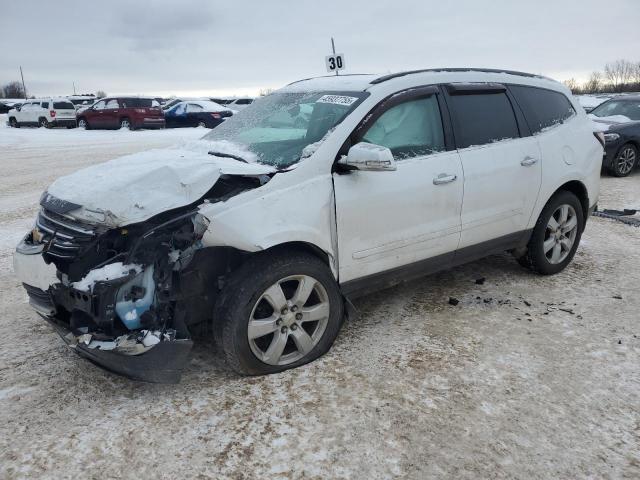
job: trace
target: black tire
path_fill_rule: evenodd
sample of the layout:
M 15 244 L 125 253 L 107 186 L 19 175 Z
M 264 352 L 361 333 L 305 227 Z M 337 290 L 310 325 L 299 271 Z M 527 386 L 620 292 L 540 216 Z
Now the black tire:
M 199 127 L 203 128 L 207 127 L 206 123 L 203 121 L 199 121 L 197 127 Z
M 90 130 L 90 126 L 88 121 L 84 118 L 79 118 L 78 121 L 78 128 L 86 130 Z M 84 125 L 83 123 L 84 121 Z
M 632 144 L 628 143 L 621 147 L 612 163 L 611 168 L 610 166 L 609 171 L 613 176 L 620 177 L 625 177 L 629 175 L 638 164 L 638 148 Z
M 49 122 L 48 122 L 46 118 L 43 117 L 39 119 L 39 126 L 42 127 L 47 128 L 51 128 L 51 126 Z
M 9 118 L 9 123 L 10 127 L 15 128 L 20 128 L 19 124 L 15 118 L 14 117 L 10 117 L 12 118 Z
M 121 118 L 119 122 L 119 129 L 121 129 L 125 128 L 132 131 L 134 130 L 133 125 L 132 126 L 130 119 L 127 117 L 123 117 L 125 118 Z
M 318 258 L 305 252 L 280 250 L 258 254 L 248 260 L 236 271 L 232 274 L 218 299 L 214 313 L 216 343 L 230 369 L 241 375 L 261 375 L 279 372 L 311 362 L 326 353 L 334 342 L 342 325 L 344 314 L 343 300 L 336 282 L 329 268 Z M 309 352 L 297 361 L 284 365 L 274 365 L 263 362 L 253 352 L 248 339 L 248 325 L 254 307 L 268 288 L 279 281 L 293 275 L 308 275 L 317 280 L 325 289 L 329 303 L 329 317 L 325 329 L 317 343 Z
M 571 192 L 562 190 L 552 196 L 543 209 L 537 221 L 527 246 L 527 250 L 526 254 L 518 258 L 520 265 L 542 275 L 550 275 L 558 273 L 564 269 L 572 260 L 578 247 L 585 224 L 583 207 L 577 196 Z M 577 229 L 575 239 L 567 256 L 560 263 L 551 263 L 544 251 L 544 243 L 548 238 L 547 226 L 551 217 L 561 205 L 568 205 L 572 207 L 577 221 Z

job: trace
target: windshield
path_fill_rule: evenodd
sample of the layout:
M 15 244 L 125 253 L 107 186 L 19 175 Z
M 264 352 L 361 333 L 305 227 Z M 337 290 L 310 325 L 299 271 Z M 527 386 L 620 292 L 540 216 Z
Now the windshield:
M 599 117 L 605 117 L 617 115 L 622 115 L 632 120 L 640 120 L 640 101 L 622 100 L 610 100 L 595 108 L 591 113 Z
M 243 150 L 248 150 L 258 162 L 281 168 L 285 168 L 299 161 L 306 147 L 321 140 L 328 132 L 345 118 L 369 94 L 365 92 L 300 92 L 296 93 L 275 93 L 258 99 L 245 109 L 229 118 L 204 137 L 205 141 L 235 144 Z

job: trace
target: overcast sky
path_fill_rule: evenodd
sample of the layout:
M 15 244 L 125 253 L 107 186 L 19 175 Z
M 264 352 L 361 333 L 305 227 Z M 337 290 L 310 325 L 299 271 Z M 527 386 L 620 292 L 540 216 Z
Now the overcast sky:
M 18 67 L 22 64 L 29 94 L 71 94 L 74 81 L 78 93 L 105 90 L 108 94 L 125 93 L 168 95 L 240 95 L 257 93 L 262 88 L 276 88 L 297 79 L 326 74 L 324 58 L 330 51 L 330 36 L 335 36 L 338 51 L 345 53 L 347 73 L 382 73 L 410 69 L 449 66 L 497 67 L 540 73 L 561 80 L 571 78 L 586 79 L 592 70 L 601 70 L 606 62 L 621 58 L 640 61 L 640 0 L 437 0 L 358 0 L 352 1 L 248 0 L 103 0 L 99 2 L 82 0 L 24 0 L 1 3 L 0 30 L 3 40 L 0 55 L 0 84 L 19 79 Z

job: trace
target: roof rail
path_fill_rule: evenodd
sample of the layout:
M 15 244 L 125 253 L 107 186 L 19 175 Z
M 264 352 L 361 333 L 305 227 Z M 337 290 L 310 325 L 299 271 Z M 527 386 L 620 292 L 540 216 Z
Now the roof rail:
M 472 72 L 495 73 L 502 73 L 526 77 L 535 78 L 550 79 L 544 76 L 522 72 L 503 69 L 477 68 L 435 68 L 433 69 L 425 69 L 406 71 L 394 73 L 382 76 L 375 79 L 370 82 L 372 84 L 378 84 L 394 78 L 400 77 L 413 74 L 432 72 Z
M 332 74 L 330 75 L 325 75 L 313 77 L 297 80 L 286 85 L 287 86 L 293 85 L 302 82 L 309 80 L 321 78 L 330 78 L 335 77 L 337 76 Z M 352 74 L 341 74 L 337 77 L 360 76 L 362 76 L 371 75 L 373 74 L 363 73 L 356 73 Z

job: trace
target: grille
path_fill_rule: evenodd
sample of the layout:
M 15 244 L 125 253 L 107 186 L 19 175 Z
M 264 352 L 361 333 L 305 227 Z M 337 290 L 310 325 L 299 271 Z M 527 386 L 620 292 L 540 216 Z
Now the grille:
M 79 224 L 68 218 L 57 214 L 43 208 L 39 214 L 36 223 L 37 228 L 44 236 L 43 242 L 50 243 L 46 253 L 53 257 L 68 260 L 74 259 L 82 252 L 84 248 L 90 245 L 96 237 L 96 233 L 85 225 Z

